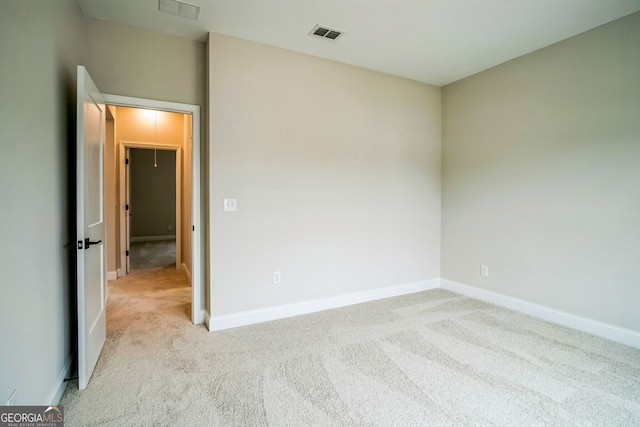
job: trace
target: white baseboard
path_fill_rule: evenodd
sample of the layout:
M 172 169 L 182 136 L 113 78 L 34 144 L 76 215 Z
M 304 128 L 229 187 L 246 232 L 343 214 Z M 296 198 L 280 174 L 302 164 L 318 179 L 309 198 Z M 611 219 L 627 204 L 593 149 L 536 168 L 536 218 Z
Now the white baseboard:
M 205 324 L 209 331 L 217 331 L 326 310 L 381 299 L 438 288 L 444 289 L 539 318 L 554 323 L 565 326 L 640 349 L 640 332 L 624 328 L 565 312 L 549 307 L 449 280 L 438 278 L 414 283 L 354 293 L 321 299 L 240 312 L 219 316 L 211 316 L 209 312 L 204 312 Z
M 70 373 L 72 364 L 74 357 L 75 351 L 72 351 L 67 360 L 62 370 L 57 378 L 55 383 L 52 388 L 48 396 L 46 401 L 41 404 L 44 405 L 58 405 L 66 389 L 68 383 L 63 380 L 66 378 L 68 378 Z
M 191 280 L 191 274 L 185 262 L 181 264 L 181 269 L 184 271 L 187 276 L 190 286 L 193 286 Z
M 122 277 L 126 275 L 125 270 L 123 268 L 119 268 L 118 270 L 117 268 L 117 278 Z
M 440 278 L 383 288 L 370 290 L 291 304 L 269 307 L 261 309 L 246 311 L 219 316 L 207 317 L 207 324 L 209 331 L 216 331 L 290 317 L 371 301 L 397 296 L 433 289 L 440 287 Z
M 111 280 L 116 280 L 118 277 L 118 272 L 116 271 L 108 271 L 107 273 L 107 277 L 106 277 L 108 281 Z
M 475 287 L 444 279 L 440 279 L 441 288 L 457 293 L 488 302 L 552 322 L 633 347 L 640 348 L 640 332 L 627 329 L 572 314 L 534 303 Z
M 131 242 L 144 242 L 157 241 L 172 240 L 176 240 L 176 235 L 164 235 L 162 236 L 147 236 L 131 237 Z

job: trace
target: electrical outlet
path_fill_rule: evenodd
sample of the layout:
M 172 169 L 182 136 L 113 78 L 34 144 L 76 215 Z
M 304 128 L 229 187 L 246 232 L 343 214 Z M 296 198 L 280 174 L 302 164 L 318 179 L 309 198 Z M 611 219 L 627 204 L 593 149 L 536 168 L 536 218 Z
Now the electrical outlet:
M 224 211 L 227 212 L 232 212 L 237 211 L 237 199 L 224 199 Z
M 273 274 L 273 283 L 275 284 L 279 284 L 281 281 L 281 272 L 279 271 L 274 271 Z
M 14 389 L 13 391 L 7 400 L 6 405 L 7 406 L 15 406 L 17 401 L 17 389 Z
M 485 265 L 481 265 L 481 269 L 480 272 L 481 276 L 488 277 L 489 275 L 489 267 Z

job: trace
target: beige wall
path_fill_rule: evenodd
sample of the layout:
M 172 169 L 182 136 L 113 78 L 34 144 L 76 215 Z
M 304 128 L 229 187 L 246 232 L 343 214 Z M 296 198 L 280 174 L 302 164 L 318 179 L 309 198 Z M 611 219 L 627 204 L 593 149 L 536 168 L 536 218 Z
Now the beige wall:
M 104 93 L 200 105 L 204 110 L 206 95 L 205 90 L 206 44 L 178 37 L 92 19 L 85 19 L 86 32 L 84 62 L 97 86 Z
M 178 146 L 182 146 L 184 138 L 184 121 L 183 114 L 134 108 L 122 107 L 117 107 L 117 142 L 134 142 Z
M 0 401 L 3 405 L 13 390 L 17 389 L 17 405 L 41 405 L 55 403 L 49 400 L 60 385 L 57 381 L 76 344 L 75 321 L 75 249 L 65 249 L 65 244 L 75 242 L 75 209 L 72 204 L 75 197 L 74 164 L 69 147 L 75 147 L 76 67 L 79 61 L 83 36 L 83 19 L 77 2 L 70 0 L 35 0 L 27 2 L 0 0 L 0 142 L 3 152 L 0 156 L 0 220 L 3 225 L 0 229 Z
M 210 142 L 211 312 L 212 316 L 415 282 L 439 277 L 440 255 L 440 88 L 234 38 L 213 34 L 209 38 Z M 238 212 L 223 212 L 223 198 L 238 198 Z M 282 284 L 272 284 L 272 271 L 282 271 Z
M 627 328 L 640 331 L 640 285 L 640 38 L 640 12 L 447 86 L 443 90 L 443 204 L 442 277 Z M 490 266 L 490 276 L 484 279 L 479 274 L 481 263 Z

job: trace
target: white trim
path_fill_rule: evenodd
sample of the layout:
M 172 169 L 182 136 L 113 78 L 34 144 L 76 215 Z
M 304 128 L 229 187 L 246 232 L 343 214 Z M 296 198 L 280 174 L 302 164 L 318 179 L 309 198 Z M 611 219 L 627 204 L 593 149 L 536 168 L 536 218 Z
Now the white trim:
M 200 106 L 196 105 L 149 99 L 125 96 L 109 94 L 102 94 L 106 104 L 110 105 L 121 106 L 136 108 L 144 108 L 156 110 L 190 114 L 198 113 L 198 123 L 199 121 Z
M 125 276 L 131 271 L 131 259 L 127 254 L 131 249 L 131 222 L 129 219 L 128 212 L 123 212 L 123 206 L 130 204 L 129 195 L 129 182 L 131 179 L 128 167 L 122 165 L 122 160 L 131 157 L 131 150 L 116 141 L 116 145 L 118 148 L 118 158 L 116 159 L 118 174 L 118 183 L 120 202 L 118 206 L 120 226 L 120 265 L 122 265 L 122 275 Z M 126 191 L 123 190 L 122 183 L 124 183 Z
M 69 356 L 64 366 L 58 376 L 50 392 L 47 397 L 46 401 L 41 404 L 44 405 L 58 405 L 66 389 L 68 383 L 63 380 L 66 378 L 68 378 L 71 368 L 75 352 L 76 351 L 72 351 Z
M 192 113 L 191 156 L 192 160 L 191 165 L 191 221 L 192 225 L 191 236 L 191 264 L 190 268 L 192 288 L 192 322 L 195 324 L 201 324 L 205 322 L 205 304 L 203 297 L 205 286 L 209 288 L 210 294 L 210 285 L 204 276 L 203 271 L 203 261 L 206 262 L 204 257 L 206 252 L 203 247 L 207 244 L 203 239 L 205 230 L 205 224 L 201 222 L 201 201 L 209 198 L 208 194 L 204 195 L 204 189 L 201 189 L 201 147 L 200 124 L 200 109 L 196 106 L 197 110 Z
M 181 264 L 181 269 L 184 271 L 187 276 L 189 283 L 191 283 L 191 274 L 185 262 Z
M 569 313 L 490 291 L 441 278 L 441 288 L 498 305 L 516 311 L 537 317 L 541 319 L 565 326 L 640 349 L 640 332 L 634 331 Z
M 208 331 L 212 331 L 211 326 L 211 318 L 210 314 L 207 310 L 203 310 L 204 313 L 205 325 L 207 327 Z
M 116 280 L 118 277 L 118 272 L 116 271 L 107 271 L 106 277 L 107 281 L 114 280 Z
M 397 296 L 439 288 L 441 281 L 437 278 L 418 282 L 352 293 L 291 304 L 270 307 L 211 317 L 207 323 L 209 331 L 223 330 L 268 321 L 296 316 L 331 309 Z
M 131 237 L 131 242 L 140 242 L 161 241 L 171 240 L 175 241 L 176 239 L 176 235 L 166 235 L 162 236 L 147 236 Z
M 191 115 L 192 137 L 191 163 L 192 177 L 192 194 L 191 211 L 192 237 L 191 241 L 192 277 L 192 321 L 195 325 L 205 322 L 204 308 L 201 297 L 204 287 L 202 257 L 203 252 L 202 241 L 204 228 L 201 222 L 201 155 L 200 150 L 201 142 L 200 125 L 201 115 L 200 106 L 196 105 L 155 100 L 108 94 L 103 94 L 105 103 L 111 105 L 154 109 L 182 113 Z
M 125 274 L 123 269 L 122 268 L 118 268 L 117 271 L 117 278 L 125 276 L 127 274 Z

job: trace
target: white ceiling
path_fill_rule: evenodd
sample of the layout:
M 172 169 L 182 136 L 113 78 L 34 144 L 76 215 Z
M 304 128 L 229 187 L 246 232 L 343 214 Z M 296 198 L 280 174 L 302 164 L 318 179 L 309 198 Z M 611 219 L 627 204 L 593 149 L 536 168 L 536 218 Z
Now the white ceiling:
M 159 12 L 158 0 L 78 0 L 84 16 L 204 41 L 208 32 L 220 33 L 354 65 L 440 86 L 444 85 L 640 10 L 640 0 L 186 0 L 203 7 L 198 21 Z M 309 31 L 317 24 L 342 30 L 346 33 L 337 41 L 308 36 Z

